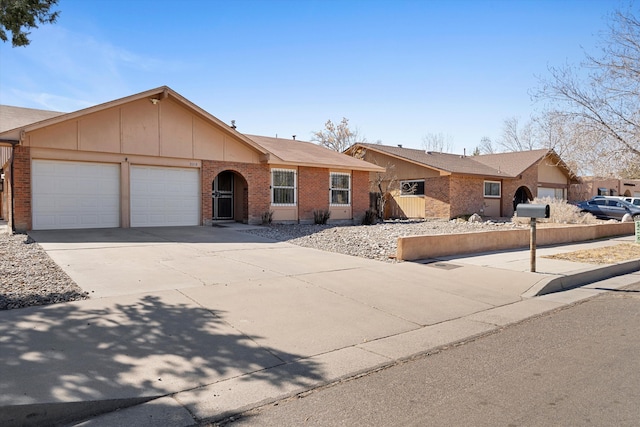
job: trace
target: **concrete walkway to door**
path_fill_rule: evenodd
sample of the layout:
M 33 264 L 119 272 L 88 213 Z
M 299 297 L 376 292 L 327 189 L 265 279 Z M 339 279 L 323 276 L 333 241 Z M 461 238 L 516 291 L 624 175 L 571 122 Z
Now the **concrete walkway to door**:
M 476 263 L 470 257 L 424 264 L 410 262 L 391 264 L 274 242 L 241 231 L 249 226 L 232 224 L 226 227 L 194 227 L 58 231 L 40 231 L 29 233 L 47 252 L 92 298 L 84 301 L 0 312 L 0 425 L 20 425 L 24 421 L 50 423 L 91 419 L 82 425 L 192 425 L 204 419 L 215 418 L 381 366 L 464 339 L 491 332 L 503 326 L 595 294 L 640 280 L 637 274 L 615 277 L 594 287 L 530 298 L 521 296 L 562 272 L 572 272 L 578 267 L 562 261 L 545 261 L 544 270 L 555 273 L 530 273 L 501 267 L 495 268 Z M 509 257 L 524 257 L 516 251 L 501 255 L 503 265 Z

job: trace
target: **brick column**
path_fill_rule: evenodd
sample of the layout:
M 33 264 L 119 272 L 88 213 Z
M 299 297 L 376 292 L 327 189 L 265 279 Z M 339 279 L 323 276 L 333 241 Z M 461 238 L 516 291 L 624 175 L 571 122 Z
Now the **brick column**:
M 13 158 L 12 194 L 14 206 L 12 224 L 15 230 L 21 232 L 27 231 L 32 229 L 32 214 L 31 191 L 31 170 L 30 147 L 20 146 L 14 147 Z
M 369 173 L 365 171 L 352 171 L 352 214 L 353 218 L 359 220 L 363 218 L 365 213 L 369 208 L 369 190 L 370 186 L 369 181 Z

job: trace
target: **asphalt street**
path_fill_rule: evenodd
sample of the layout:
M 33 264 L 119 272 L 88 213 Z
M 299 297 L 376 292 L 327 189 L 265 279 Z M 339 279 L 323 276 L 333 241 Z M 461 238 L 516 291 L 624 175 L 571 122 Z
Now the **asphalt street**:
M 535 426 L 568 425 L 637 426 L 640 416 L 640 282 L 623 289 L 614 290 L 463 343 L 371 373 L 252 410 L 222 425 L 233 426 L 433 426 L 467 425 L 480 426 Z

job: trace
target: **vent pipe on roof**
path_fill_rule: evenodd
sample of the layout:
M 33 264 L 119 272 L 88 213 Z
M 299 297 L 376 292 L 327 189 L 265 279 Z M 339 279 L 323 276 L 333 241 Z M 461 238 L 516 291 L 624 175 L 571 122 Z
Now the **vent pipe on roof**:
M 236 129 L 236 127 L 235 120 L 231 120 L 231 127 L 232 129 Z
M 403 148 L 402 144 L 397 144 L 398 148 Z
M 295 140 L 296 139 L 296 135 L 292 135 L 292 139 Z

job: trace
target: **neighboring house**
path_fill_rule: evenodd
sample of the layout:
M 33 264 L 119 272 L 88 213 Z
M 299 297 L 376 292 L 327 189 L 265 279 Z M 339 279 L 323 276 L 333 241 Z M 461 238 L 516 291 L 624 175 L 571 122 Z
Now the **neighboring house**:
M 12 129 L 40 121 L 63 114 L 64 113 L 54 111 L 22 108 L 0 105 L 0 133 Z M 3 165 L 7 165 L 10 159 L 12 143 L 8 141 L 3 142 L 0 138 L 0 219 L 8 219 L 9 215 L 8 211 L 10 206 L 8 202 L 8 188 L 4 188 L 7 182 L 8 173 L 8 169 L 3 169 Z
M 513 215 L 516 205 L 534 198 L 547 196 L 566 199 L 569 186 L 579 180 L 553 150 L 538 150 L 475 156 L 465 156 L 375 144 L 356 144 L 344 152 L 383 167 L 393 166 L 395 177 L 388 177 L 384 189 L 389 185 L 387 206 L 384 217 L 415 218 L 450 218 L 477 213 L 486 217 L 509 217 Z M 373 172 L 369 180 L 374 181 L 376 176 Z M 389 186 L 391 180 L 395 180 L 397 184 Z
M 314 222 L 313 210 L 330 210 L 332 220 L 350 221 L 362 217 L 369 206 L 369 174 L 383 169 L 369 163 L 303 141 L 243 135 L 166 86 L 67 114 L 3 106 L 0 110 L 0 165 L 4 179 L 1 195 L 3 216 L 15 230 L 200 225 L 207 225 L 219 220 L 232 220 L 260 224 L 264 215 L 273 212 L 273 221 Z
M 569 201 L 576 202 L 587 200 L 595 196 L 601 195 L 606 196 L 617 196 L 640 197 L 640 180 L 636 179 L 615 179 L 617 178 L 606 179 L 590 177 L 582 177 L 581 182 L 571 186 L 569 193 Z

